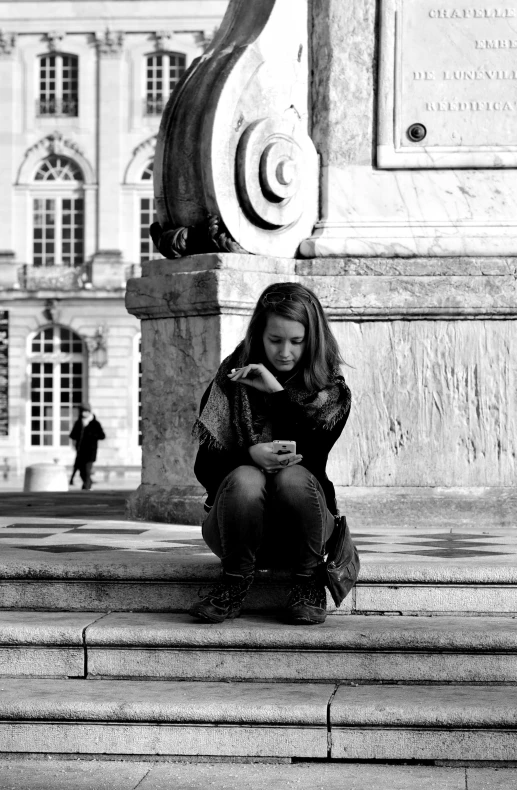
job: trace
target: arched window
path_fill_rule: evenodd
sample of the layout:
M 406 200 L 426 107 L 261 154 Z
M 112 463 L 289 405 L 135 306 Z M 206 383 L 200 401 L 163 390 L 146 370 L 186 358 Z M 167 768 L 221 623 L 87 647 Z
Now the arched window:
M 172 91 L 185 71 L 186 67 L 186 57 L 182 54 L 170 52 L 161 52 L 146 56 L 146 95 L 144 108 L 146 115 L 160 115 Z
M 72 160 L 62 156 L 53 154 L 43 161 L 38 168 L 35 175 L 35 180 L 40 181 L 83 181 L 83 176 L 81 170 Z
M 83 175 L 79 167 L 70 159 L 61 155 L 52 154 L 41 162 L 34 176 L 34 182 L 44 188 L 38 197 L 34 197 L 33 208 L 33 265 L 38 266 L 52 266 L 56 265 L 73 266 L 82 265 L 84 256 L 83 247 L 84 224 Z
M 37 102 L 37 114 L 41 116 L 78 116 L 78 103 L 79 69 L 77 56 L 56 53 L 48 55 L 44 55 L 39 58 L 39 96 Z
M 153 160 L 150 160 L 145 166 L 141 177 L 142 181 L 148 180 L 152 181 L 153 177 L 153 173 L 154 165 Z
M 32 339 L 29 352 L 30 366 L 29 370 L 30 386 L 30 445 L 35 446 L 44 446 L 57 447 L 68 446 L 70 433 L 74 419 L 73 407 L 86 400 L 86 384 L 85 380 L 86 362 L 86 352 L 84 343 L 78 335 L 68 328 L 57 326 L 52 326 L 43 329 Z
M 140 197 L 140 263 L 162 258 L 161 254 L 155 246 L 149 234 L 150 225 L 157 220 L 154 197 L 150 196 Z M 152 181 L 153 173 L 153 159 L 146 164 L 141 176 L 142 181 Z

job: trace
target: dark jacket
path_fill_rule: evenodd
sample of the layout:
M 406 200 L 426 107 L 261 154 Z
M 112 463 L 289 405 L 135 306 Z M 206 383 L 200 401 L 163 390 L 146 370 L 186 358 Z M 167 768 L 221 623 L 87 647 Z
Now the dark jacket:
M 301 464 L 316 477 L 322 486 L 328 507 L 334 515 L 337 511 L 334 486 L 326 474 L 326 466 L 329 452 L 342 432 L 349 415 L 349 409 L 340 421 L 330 429 L 309 425 L 303 407 L 291 399 L 286 389 L 267 396 L 272 421 L 273 439 L 296 441 L 296 452 L 304 456 Z M 212 505 L 221 482 L 233 469 L 241 465 L 254 465 L 247 449 L 240 448 L 230 452 L 216 449 L 204 443 L 199 447 L 194 467 L 194 472 L 198 480 L 205 488 L 207 492 L 206 507 Z M 201 399 L 200 413 L 208 398 L 212 384 L 211 383 Z
M 77 451 L 76 464 L 81 463 L 91 463 L 95 462 L 97 455 L 97 449 L 98 441 L 105 439 L 105 435 L 101 425 L 95 417 L 84 427 L 80 418 L 76 421 L 70 434 L 70 438 L 76 442 Z

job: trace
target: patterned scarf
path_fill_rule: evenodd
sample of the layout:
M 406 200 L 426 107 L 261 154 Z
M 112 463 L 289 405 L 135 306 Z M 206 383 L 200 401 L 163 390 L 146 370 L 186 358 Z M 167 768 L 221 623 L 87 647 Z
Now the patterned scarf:
M 199 441 L 217 449 L 230 451 L 240 448 L 246 448 L 261 442 L 269 442 L 273 440 L 269 400 L 269 396 L 250 387 L 233 383 L 227 377 L 232 368 L 242 367 L 244 363 L 244 346 L 241 342 L 230 356 L 223 360 L 217 372 L 207 401 L 193 428 L 193 434 Z M 310 425 L 330 430 L 338 422 L 345 417 L 350 408 L 351 394 L 340 371 L 337 369 L 332 372 L 329 385 L 319 392 L 308 392 L 300 376 L 296 376 L 284 385 L 291 400 L 303 406 Z

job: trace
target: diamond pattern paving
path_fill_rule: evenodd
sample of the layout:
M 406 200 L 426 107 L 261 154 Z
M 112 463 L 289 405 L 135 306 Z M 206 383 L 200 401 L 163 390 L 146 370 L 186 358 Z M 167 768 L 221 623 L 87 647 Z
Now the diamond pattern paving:
M 200 556 L 211 554 L 200 535 L 200 527 L 193 526 L 105 521 L 96 520 L 93 524 L 84 519 L 79 522 L 48 520 L 42 518 L 20 522 L 0 517 L 0 545 L 5 549 L 52 553 L 108 552 L 135 551 L 146 553 L 169 553 L 178 557 L 187 555 Z M 439 528 L 435 530 L 422 528 L 414 529 L 389 527 L 383 532 L 362 530 L 355 535 L 351 526 L 360 553 L 369 559 L 379 558 L 386 562 L 391 558 L 412 556 L 438 560 L 448 559 L 452 560 L 488 557 L 515 557 L 517 553 L 517 541 L 513 530 L 503 529 L 478 531 L 457 529 L 446 532 Z

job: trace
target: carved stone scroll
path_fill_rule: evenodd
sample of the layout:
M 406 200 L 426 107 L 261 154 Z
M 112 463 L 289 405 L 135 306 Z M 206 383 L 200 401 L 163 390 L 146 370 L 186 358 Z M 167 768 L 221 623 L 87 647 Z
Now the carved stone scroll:
M 13 53 L 16 45 L 17 36 L 15 33 L 7 32 L 0 30 L 0 58 L 6 57 L 10 57 Z
M 99 55 L 107 57 L 118 57 L 122 53 L 124 41 L 124 33 L 106 28 L 104 32 L 96 32 L 94 35 L 94 39 Z
M 153 223 L 150 228 L 150 234 L 154 244 L 164 257 L 171 259 L 209 252 L 246 252 L 231 236 L 219 217 L 210 214 L 207 220 L 195 226 L 177 228 L 163 231 L 159 223 Z
M 318 194 L 318 168 L 316 151 L 307 131 L 308 62 L 307 57 L 307 0 L 267 0 L 257 3 L 246 0 L 231 0 L 221 27 L 204 55 L 195 61 L 171 97 L 164 113 L 158 139 L 155 161 L 155 191 L 159 223 L 165 233 L 187 228 L 192 236 L 192 229 L 206 224 L 210 217 L 218 217 L 237 248 L 256 254 L 294 257 L 301 241 L 310 234 L 317 218 Z

